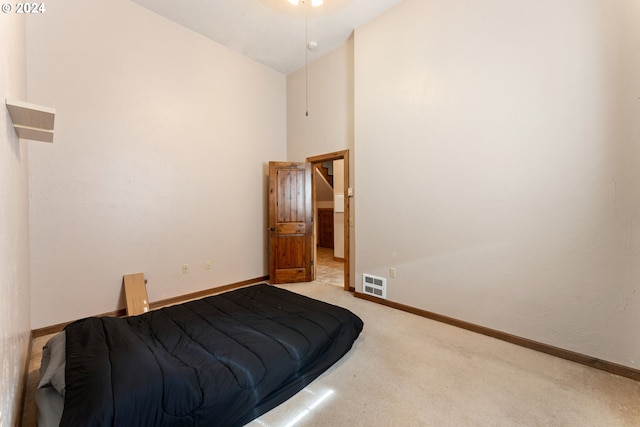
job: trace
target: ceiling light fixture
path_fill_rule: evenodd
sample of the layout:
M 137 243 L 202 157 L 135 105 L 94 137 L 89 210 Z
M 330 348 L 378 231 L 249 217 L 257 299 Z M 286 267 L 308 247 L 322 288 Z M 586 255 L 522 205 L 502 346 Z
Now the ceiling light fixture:
M 311 4 L 313 8 L 314 7 L 320 6 L 323 4 L 323 0 L 311 0 Z M 299 4 L 299 0 L 288 0 L 288 2 L 292 4 L 297 6 Z M 302 1 L 304 4 L 304 0 Z

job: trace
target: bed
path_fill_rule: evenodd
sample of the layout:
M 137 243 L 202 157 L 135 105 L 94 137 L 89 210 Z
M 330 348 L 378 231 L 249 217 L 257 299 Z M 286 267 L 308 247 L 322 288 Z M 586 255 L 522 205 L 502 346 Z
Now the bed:
M 69 426 L 242 426 L 280 404 L 306 386 L 350 350 L 363 328 L 361 319 L 346 309 L 266 284 L 260 284 L 126 318 L 92 317 L 74 322 L 49 341 L 43 350 L 41 377 L 36 393 L 40 427 L 52 425 Z

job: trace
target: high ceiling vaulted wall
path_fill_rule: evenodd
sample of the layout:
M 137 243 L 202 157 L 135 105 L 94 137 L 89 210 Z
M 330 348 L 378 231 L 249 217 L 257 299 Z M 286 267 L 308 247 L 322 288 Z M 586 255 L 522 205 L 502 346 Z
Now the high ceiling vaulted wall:
M 307 60 L 311 61 L 343 44 L 350 36 L 355 28 L 367 22 L 401 1 L 399 0 L 326 0 L 321 7 L 312 8 L 309 3 L 293 6 L 286 0 L 244 0 L 222 1 L 198 0 L 132 0 L 136 3 L 225 46 L 283 73 L 288 74 L 303 66 Z M 318 50 L 310 51 L 306 50 L 305 14 L 308 22 L 308 40 L 318 42 Z

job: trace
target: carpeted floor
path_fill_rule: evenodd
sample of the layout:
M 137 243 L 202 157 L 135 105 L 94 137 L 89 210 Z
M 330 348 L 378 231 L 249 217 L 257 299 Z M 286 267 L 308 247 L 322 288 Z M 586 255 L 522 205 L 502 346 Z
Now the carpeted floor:
M 303 390 L 283 404 L 254 421 L 248 426 L 439 426 L 573 426 L 640 427 L 640 383 L 561 359 L 353 297 L 351 293 L 342 290 L 342 263 L 333 261 L 332 256 L 319 256 L 318 263 L 323 263 L 315 282 L 281 285 L 286 289 L 350 309 L 363 319 L 365 326 L 353 349 L 335 365 Z M 37 371 L 43 338 L 33 345 L 31 380 L 37 382 Z M 26 402 L 24 426 L 35 426 L 35 404 Z
M 452 426 L 569 426 L 640 427 L 640 383 L 631 380 L 434 321 L 355 298 L 341 289 L 317 281 L 313 283 L 282 285 L 287 289 L 348 308 L 364 320 L 364 329 L 351 352 L 299 394 L 252 423 L 252 427 L 263 426 Z

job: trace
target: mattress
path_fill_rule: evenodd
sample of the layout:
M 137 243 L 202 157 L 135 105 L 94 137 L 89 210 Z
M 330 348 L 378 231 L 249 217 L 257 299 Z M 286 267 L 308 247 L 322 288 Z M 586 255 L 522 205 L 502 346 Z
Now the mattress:
M 362 319 L 346 309 L 265 284 L 260 284 L 126 318 L 87 318 L 68 325 L 63 333 L 55 336 L 44 348 L 40 382 L 36 397 L 43 425 L 79 426 L 100 425 L 175 426 L 241 426 L 278 405 L 305 387 L 349 351 L 363 328 Z

